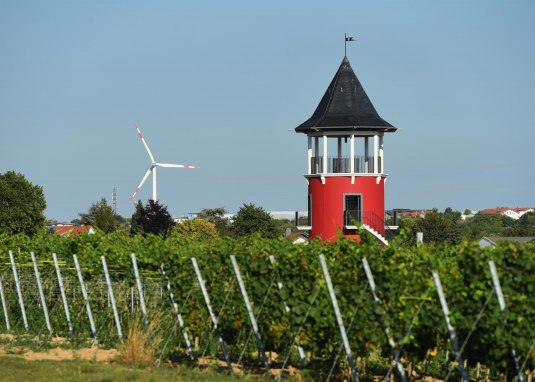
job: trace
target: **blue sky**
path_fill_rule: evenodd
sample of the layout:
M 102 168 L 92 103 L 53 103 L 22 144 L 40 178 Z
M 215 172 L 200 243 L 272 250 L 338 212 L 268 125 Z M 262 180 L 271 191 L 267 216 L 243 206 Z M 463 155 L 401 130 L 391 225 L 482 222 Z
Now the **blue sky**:
M 111 202 L 112 186 L 117 185 L 119 214 L 130 216 L 134 210 L 129 198 L 150 164 L 133 124 L 138 124 L 158 161 L 202 166 L 200 170 L 159 170 L 158 196 L 174 215 L 222 206 L 233 212 L 249 201 L 270 210 L 306 210 L 306 136 L 288 131 L 307 119 L 313 112 L 343 58 L 343 38 L 345 31 L 357 40 L 347 47 L 349 60 L 380 115 L 400 130 L 385 137 L 385 167 L 390 176 L 386 185 L 386 208 L 470 208 L 535 206 L 535 186 L 535 73 L 535 1 L 268 1 L 0 1 L 0 173 L 11 170 L 23 173 L 29 180 L 44 187 L 48 218 L 69 221 L 104 196 Z M 151 196 L 151 183 L 147 182 L 138 195 L 144 202 Z

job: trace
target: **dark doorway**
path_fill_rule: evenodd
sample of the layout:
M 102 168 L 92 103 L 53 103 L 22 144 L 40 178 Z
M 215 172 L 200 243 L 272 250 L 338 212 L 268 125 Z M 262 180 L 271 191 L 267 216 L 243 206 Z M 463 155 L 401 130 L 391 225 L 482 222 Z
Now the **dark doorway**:
M 344 226 L 351 226 L 355 225 L 355 221 L 361 222 L 362 214 L 362 210 L 361 201 L 362 197 L 360 194 L 356 195 L 344 195 Z

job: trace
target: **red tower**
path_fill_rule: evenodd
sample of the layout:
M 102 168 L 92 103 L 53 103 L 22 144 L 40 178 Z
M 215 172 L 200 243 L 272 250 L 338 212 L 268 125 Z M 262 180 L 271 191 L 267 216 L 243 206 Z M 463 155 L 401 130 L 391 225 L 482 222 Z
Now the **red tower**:
M 338 70 L 311 118 L 295 128 L 295 132 L 307 134 L 308 140 L 308 170 L 305 176 L 308 184 L 308 205 L 310 238 L 319 237 L 323 240 L 335 241 L 339 231 L 348 236 L 356 235 L 359 223 L 385 244 L 384 231 L 384 187 L 387 176 L 384 170 L 384 161 L 383 138 L 385 132 L 394 132 L 398 130 L 379 116 L 352 69 L 348 60 L 345 56 Z

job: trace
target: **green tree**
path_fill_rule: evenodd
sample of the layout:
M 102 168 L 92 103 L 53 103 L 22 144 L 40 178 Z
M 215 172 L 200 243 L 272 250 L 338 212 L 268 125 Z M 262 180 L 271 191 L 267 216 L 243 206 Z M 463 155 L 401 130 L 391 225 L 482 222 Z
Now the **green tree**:
M 271 215 L 261 207 L 258 207 L 251 203 L 252 204 L 244 204 L 235 215 L 232 227 L 237 236 L 243 236 L 249 235 L 258 232 L 263 238 L 274 238 L 278 236 L 277 227 Z
M 230 223 L 228 219 L 223 216 L 228 212 L 223 206 L 218 208 L 208 209 L 202 209 L 198 216 L 200 218 L 208 221 L 214 224 L 218 231 L 222 235 L 226 235 L 229 229 Z
M 435 244 L 456 244 L 460 242 L 461 238 L 461 232 L 460 223 L 461 213 L 448 207 L 444 212 L 440 212 L 436 209 L 422 217 L 411 218 L 404 218 L 399 221 L 398 236 L 396 242 L 412 246 L 416 244 L 416 232 L 423 232 L 424 243 Z
M 474 217 L 463 222 L 460 227 L 462 237 L 467 240 L 478 240 L 484 236 L 502 236 L 506 225 L 510 226 L 510 225 L 514 224 L 514 220 L 506 216 L 477 213 Z
M 211 243 L 215 242 L 219 235 L 218 229 L 214 223 L 204 219 L 196 218 L 195 219 L 187 220 L 177 224 L 172 228 L 170 236 L 175 238 L 196 241 Z
M 130 225 L 130 234 L 133 235 L 140 234 L 144 233 L 143 228 L 143 216 L 144 208 L 142 203 L 139 199 L 135 206 L 135 211 L 131 218 Z
M 296 228 L 295 222 L 294 220 L 284 219 L 273 219 L 276 227 L 277 233 L 280 236 L 285 236 L 287 229 L 290 228 L 293 232 Z
M 436 211 L 427 214 L 422 218 L 418 218 L 415 225 L 416 232 L 423 232 L 423 238 L 425 243 L 436 244 L 448 244 L 452 245 L 460 242 L 460 232 L 458 222 L 458 218 L 460 218 L 460 213 L 455 212 L 450 209 L 445 209 L 447 210 L 443 213 Z
M 136 211 L 132 217 L 130 233 L 134 234 L 139 233 L 139 227 L 141 227 L 141 233 L 146 234 L 162 235 L 165 238 L 173 226 L 174 222 L 166 207 L 157 201 L 150 199 L 143 209 L 139 209 L 141 202 L 136 205 Z
M 21 233 L 32 236 L 44 229 L 45 225 L 45 220 L 44 211 L 46 207 L 46 202 L 42 187 L 34 184 L 25 179 L 24 175 L 13 171 L 9 171 L 4 174 L 0 174 L 0 233 L 14 234 Z
M 86 213 L 79 213 L 79 218 L 72 221 L 73 223 L 87 225 L 91 225 L 101 230 L 106 233 L 113 232 L 117 228 L 118 224 L 118 220 L 115 215 L 111 206 L 107 202 L 106 198 L 101 198 L 100 201 L 92 204 Z
M 535 236 L 535 212 L 529 212 L 531 213 L 526 213 L 519 218 L 518 220 L 514 221 L 513 226 L 508 228 L 505 232 L 507 236 Z

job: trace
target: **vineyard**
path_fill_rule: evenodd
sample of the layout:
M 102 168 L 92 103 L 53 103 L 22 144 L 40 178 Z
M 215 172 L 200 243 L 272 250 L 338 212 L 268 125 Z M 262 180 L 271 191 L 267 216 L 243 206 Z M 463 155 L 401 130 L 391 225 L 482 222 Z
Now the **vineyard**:
M 362 245 L 346 239 L 333 244 L 294 245 L 284 239 L 270 240 L 253 236 L 240 239 L 223 238 L 211 244 L 113 233 L 108 235 L 78 236 L 63 238 L 49 235 L 30 238 L 23 236 L 0 236 L 0 266 L 2 301 L 0 320 L 0 333 L 66 337 L 77 343 L 97 343 L 105 347 L 117 347 L 127 338 L 130 323 L 141 318 L 151 339 L 158 337 L 158 358 L 196 365 L 199 359 L 218 359 L 222 369 L 230 372 L 240 369 L 284 378 L 292 370 L 299 369 L 301 378 L 317 380 L 364 380 L 381 379 L 412 380 L 425 376 L 453 380 L 477 380 L 531 379 L 535 365 L 535 246 L 511 244 L 483 250 L 473 243 L 437 248 L 428 247 L 412 248 L 394 244 L 381 250 L 371 238 L 364 237 Z

